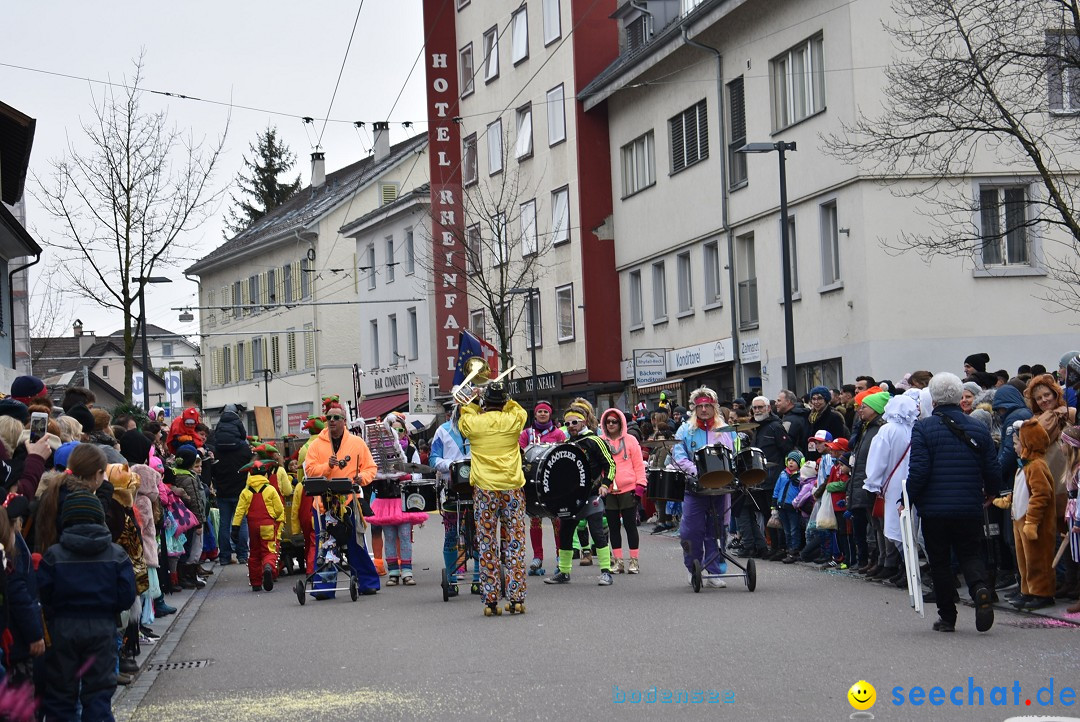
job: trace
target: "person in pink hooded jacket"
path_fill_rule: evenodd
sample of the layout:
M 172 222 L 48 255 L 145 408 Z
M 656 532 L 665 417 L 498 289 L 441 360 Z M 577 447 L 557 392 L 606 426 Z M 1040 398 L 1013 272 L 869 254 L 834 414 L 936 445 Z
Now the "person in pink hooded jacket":
M 611 449 L 611 454 L 616 466 L 615 482 L 605 500 L 605 511 L 608 521 L 615 573 L 639 573 L 639 538 L 637 526 L 637 511 L 638 497 L 635 492 L 638 486 L 646 484 L 645 467 L 639 443 L 636 438 L 627 433 L 627 427 L 624 414 L 616 408 L 605 410 L 601 417 L 601 434 Z M 621 526 L 625 528 L 630 557 L 628 564 L 624 567 L 622 556 L 622 541 Z

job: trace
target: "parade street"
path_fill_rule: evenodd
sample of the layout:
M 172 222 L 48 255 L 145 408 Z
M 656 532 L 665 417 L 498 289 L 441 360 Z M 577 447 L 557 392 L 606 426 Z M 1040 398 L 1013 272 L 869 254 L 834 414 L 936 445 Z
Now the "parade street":
M 133 686 L 120 692 L 114 704 L 118 719 L 308 720 L 409 719 L 550 719 L 848 719 L 854 712 L 847 697 L 850 686 L 864 679 L 876 688 L 877 702 L 867 711 L 877 719 L 1003 719 L 1026 714 L 1070 714 L 1069 706 L 1040 706 L 1040 702 L 1075 703 L 1075 671 L 1080 663 L 1080 627 L 997 608 L 997 622 L 987 634 L 976 633 L 972 607 L 961 606 L 955 635 L 932 632 L 933 605 L 922 620 L 909 608 L 904 591 L 807 566 L 758 561 L 758 588 L 751 594 L 740 579 L 729 579 L 727 589 L 704 589 L 696 595 L 688 585 L 677 538 L 644 535 L 639 576 L 618 575 L 610 589 L 596 586 L 597 567 L 574 567 L 570 586 L 550 586 L 530 577 L 525 616 L 484 617 L 479 599 L 467 593 L 444 604 L 439 585 L 442 526 L 435 515 L 416 535 L 416 587 L 392 587 L 353 603 L 346 594 L 300 606 L 291 587 L 297 577 L 282 577 L 273 592 L 251 593 L 244 566 L 218 567 L 209 587 L 190 599 Z M 654 691 L 697 694 L 702 703 L 631 702 Z M 205 661 L 205 666 L 152 671 L 157 664 Z

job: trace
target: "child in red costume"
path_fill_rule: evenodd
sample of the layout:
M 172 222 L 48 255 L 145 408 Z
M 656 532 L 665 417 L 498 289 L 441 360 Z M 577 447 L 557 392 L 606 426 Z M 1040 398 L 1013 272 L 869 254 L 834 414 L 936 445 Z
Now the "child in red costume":
M 166 449 L 171 453 L 175 454 L 177 449 L 182 445 L 186 443 L 194 445 L 197 449 L 203 446 L 202 438 L 195 432 L 195 428 L 201 421 L 198 409 L 194 407 L 190 407 L 183 410 L 182 414 L 173 421 L 166 438 Z
M 284 507 L 278 492 L 270 482 L 268 477 L 276 473 L 277 464 L 273 461 L 260 461 L 256 460 L 240 469 L 249 471 L 246 489 L 241 492 L 233 519 L 231 535 L 235 544 L 239 542 L 240 527 L 244 517 L 248 516 L 249 544 L 248 571 L 252 591 L 272 591 L 278 570 L 278 555 L 280 531 L 285 519 Z

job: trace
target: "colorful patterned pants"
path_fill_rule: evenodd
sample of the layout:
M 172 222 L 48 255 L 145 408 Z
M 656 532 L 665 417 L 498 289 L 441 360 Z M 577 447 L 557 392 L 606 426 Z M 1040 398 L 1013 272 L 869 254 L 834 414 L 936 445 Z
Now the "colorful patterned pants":
M 485 604 L 495 603 L 499 600 L 501 573 L 499 557 L 499 539 L 503 537 L 506 581 L 506 598 L 513 602 L 524 602 L 526 591 L 525 541 L 526 537 L 524 492 L 521 488 L 508 491 L 491 491 L 474 487 L 474 497 L 477 543 L 480 561 L 482 591 Z M 497 532 L 501 522 L 505 537 Z

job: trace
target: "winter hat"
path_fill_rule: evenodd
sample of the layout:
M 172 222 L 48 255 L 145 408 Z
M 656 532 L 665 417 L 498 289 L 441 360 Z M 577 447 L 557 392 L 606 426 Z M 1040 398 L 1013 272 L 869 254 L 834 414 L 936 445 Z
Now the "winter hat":
M 140 431 L 136 430 L 129 430 L 121 436 L 119 443 L 121 453 L 130 465 L 140 464 L 144 464 L 148 463 L 151 444 L 150 440 Z
M 192 445 L 185 444 L 178 449 L 175 455 L 174 466 L 180 469 L 190 470 L 194 465 L 198 457 L 197 451 Z
M 95 428 L 95 421 L 93 416 L 88 407 L 82 404 L 78 404 L 67 411 L 67 415 L 76 419 L 81 425 L 84 434 L 89 434 L 93 432 Z
M 680 405 L 676 405 L 673 410 L 673 413 L 677 413 L 685 416 L 687 412 L 686 408 Z
M 323 414 L 328 413 L 330 408 L 335 406 L 340 408 L 340 395 L 329 395 L 322 398 Z
M 978 371 L 985 372 L 987 363 L 990 361 L 990 356 L 986 353 L 975 353 L 965 358 L 964 363 L 966 365 L 970 365 Z
M 9 494 L 7 499 L 4 504 L 9 521 L 13 523 L 18 519 L 22 519 L 25 522 L 29 518 L 30 510 L 30 502 L 27 497 L 17 494 Z
M 980 409 L 976 408 L 972 412 L 969 417 L 980 422 L 986 427 L 987 431 L 991 430 L 993 422 L 993 417 L 991 413 L 984 409 Z
M 70 493 L 63 503 L 61 514 L 61 528 L 65 529 L 76 524 L 95 524 L 104 525 L 105 519 L 104 511 L 101 503 L 93 493 L 85 490 L 78 490 Z
M 72 441 L 62 444 L 53 454 L 54 467 L 61 469 L 66 469 L 69 457 L 74 448 L 79 445 L 79 441 Z
M 1067 368 L 1071 360 L 1080 356 L 1080 351 L 1067 351 L 1061 358 L 1059 364 L 1059 368 Z
M 815 478 L 817 475 L 817 463 L 813 461 L 808 461 L 800 468 L 799 477 L 802 480 L 807 480 Z
M 0 401 L 0 416 L 9 416 L 25 424 L 30 421 L 30 413 L 26 404 L 11 397 L 7 397 Z
M 982 387 L 978 384 L 972 381 L 962 383 L 962 388 L 964 391 L 968 391 L 974 396 L 978 396 L 982 391 Z
M 309 416 L 307 420 L 302 428 L 307 431 L 313 436 L 318 435 L 322 430 L 326 428 L 326 421 L 325 416 Z
M 885 406 L 891 398 L 891 394 L 883 391 L 869 396 L 863 400 L 863 404 L 871 408 L 880 416 L 884 411 Z
M 9 395 L 13 398 L 24 403 L 28 404 L 29 400 L 41 394 L 45 389 L 45 385 L 39 378 L 32 376 L 18 376 L 12 383 Z
M 798 450 L 794 450 L 789 452 L 785 458 L 785 462 L 788 461 L 795 461 L 798 465 L 802 465 L 804 461 L 804 457 L 802 453 Z
M 824 399 L 826 403 L 830 403 L 832 395 L 830 390 L 824 386 L 814 386 L 810 391 L 810 395 L 811 399 L 814 395 L 821 395 Z

